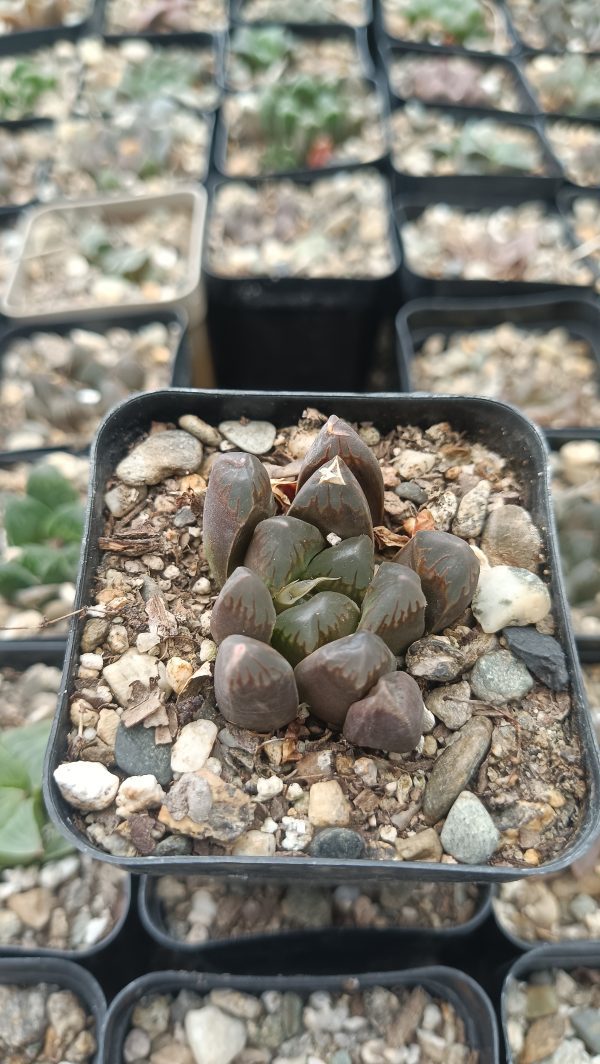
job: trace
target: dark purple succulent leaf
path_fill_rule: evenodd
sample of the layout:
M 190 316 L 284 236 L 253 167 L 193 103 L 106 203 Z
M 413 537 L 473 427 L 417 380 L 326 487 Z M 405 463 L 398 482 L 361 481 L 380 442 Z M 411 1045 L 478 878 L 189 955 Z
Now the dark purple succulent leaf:
M 247 567 L 239 566 L 234 571 L 224 585 L 214 605 L 211 616 L 211 634 L 218 645 L 228 636 L 234 634 L 244 635 L 266 643 L 270 641 L 276 618 L 276 614 L 269 590 L 261 579 Z
M 334 578 L 319 577 L 312 579 L 306 579 L 296 580 L 287 585 L 274 594 L 273 600 L 277 613 L 279 613 L 294 606 L 318 589 L 325 590 L 326 585 L 332 590 L 337 589 L 338 581 Z
M 357 479 L 367 499 L 373 524 L 378 525 L 382 523 L 384 510 L 384 487 L 382 473 L 374 454 L 350 425 L 333 414 L 323 427 L 309 449 L 303 461 L 298 480 L 298 490 L 302 487 L 319 467 L 338 456 L 342 459 Z
M 271 516 L 276 510 L 269 477 L 263 465 L 256 456 L 241 452 L 228 452 L 217 456 L 211 468 L 203 515 L 203 539 L 204 551 L 212 574 L 219 586 L 223 586 L 227 578 L 236 567 L 242 563 L 253 532 L 259 522 Z
M 423 732 L 424 718 L 424 707 L 421 692 L 415 680 L 406 673 L 396 672 L 382 677 L 364 698 L 352 704 L 348 710 L 343 730 L 344 737 L 356 746 L 371 748 L 389 752 L 407 753 L 415 748 Z
M 351 598 L 360 605 L 373 576 L 374 562 L 374 546 L 369 536 L 363 535 L 344 540 L 337 544 L 322 551 L 313 558 L 306 571 L 306 575 L 313 577 L 319 576 L 338 577 L 338 583 L 334 589 Z
M 379 637 L 370 632 L 356 632 L 326 644 L 313 652 L 295 667 L 295 676 L 301 701 L 307 703 L 315 716 L 337 730 L 341 729 L 350 705 L 363 697 L 381 676 L 393 671 L 396 666 L 394 655 Z
M 423 635 L 425 628 L 425 618 L 427 603 L 418 574 L 406 566 L 390 562 L 382 562 L 363 600 L 359 630 L 374 632 L 379 636 L 395 655 L 403 653 L 411 643 Z
M 326 591 L 285 611 L 278 616 L 272 636 L 272 644 L 294 667 L 307 656 L 323 645 L 355 631 L 360 615 L 359 609 L 352 600 L 338 593 Z
M 294 580 L 304 575 L 304 571 L 311 560 L 325 545 L 322 535 L 314 525 L 289 515 L 270 518 L 261 522 L 255 529 L 243 563 L 255 572 L 272 591 L 277 591 Z
M 262 733 L 271 733 L 290 723 L 297 716 L 299 701 L 293 670 L 288 662 L 272 647 L 260 641 L 241 635 L 232 635 L 227 637 L 219 647 L 215 664 L 214 683 L 216 702 L 223 717 L 232 724 Z
M 419 575 L 427 603 L 425 623 L 427 632 L 438 633 L 455 623 L 471 603 L 479 578 L 480 564 L 471 547 L 462 539 L 449 533 L 438 531 L 420 531 L 394 556 L 394 563 L 399 563 L 412 569 Z
M 341 458 L 336 457 L 326 464 L 320 466 L 299 490 L 287 515 L 307 521 L 316 526 L 324 536 L 334 533 L 342 539 L 366 535 L 373 541 L 373 527 L 367 500 L 357 480 Z

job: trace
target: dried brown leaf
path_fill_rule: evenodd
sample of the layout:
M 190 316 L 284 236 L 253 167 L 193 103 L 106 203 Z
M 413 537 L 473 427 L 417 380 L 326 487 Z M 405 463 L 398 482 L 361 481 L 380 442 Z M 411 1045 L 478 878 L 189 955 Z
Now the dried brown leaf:
M 174 615 L 168 611 L 162 596 L 155 594 L 150 596 L 145 605 L 145 611 L 148 617 L 149 623 L 149 631 L 162 639 L 175 636 L 178 629 L 177 621 Z
M 131 693 L 128 707 L 124 711 L 121 719 L 123 724 L 128 728 L 145 720 L 156 712 L 164 704 L 165 694 L 160 689 L 156 680 L 151 680 L 148 687 L 140 681 L 134 681 L 130 689 Z
M 404 546 L 408 541 L 408 536 L 396 533 L 384 526 L 376 526 L 373 530 L 374 532 L 375 544 L 378 550 L 393 547 L 398 548 Z

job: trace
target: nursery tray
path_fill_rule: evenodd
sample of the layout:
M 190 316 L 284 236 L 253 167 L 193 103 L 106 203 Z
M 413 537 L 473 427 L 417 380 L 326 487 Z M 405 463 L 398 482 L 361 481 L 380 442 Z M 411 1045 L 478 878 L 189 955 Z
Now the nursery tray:
M 225 392 L 176 389 L 136 396 L 119 405 L 104 421 L 94 441 L 84 543 L 74 609 L 83 609 L 92 599 L 92 589 L 100 553 L 97 539 L 104 525 L 103 508 L 104 485 L 133 442 L 148 431 L 153 421 L 176 422 L 181 415 L 194 413 L 211 424 L 242 417 L 271 420 L 278 428 L 295 423 L 307 406 L 320 408 L 352 421 L 369 420 L 385 433 L 399 423 L 426 426 L 445 421 L 504 456 L 519 468 L 524 486 L 524 503 L 542 533 L 551 575 L 550 587 L 558 637 L 565 651 L 573 696 L 572 724 L 581 741 L 588 788 L 578 837 L 570 847 L 543 867 L 544 872 L 559 871 L 583 854 L 599 830 L 600 807 L 598 750 L 587 710 L 562 579 L 555 526 L 549 498 L 549 473 L 545 440 L 541 432 L 512 406 L 481 398 L 448 396 L 380 394 L 376 395 Z M 289 878 L 291 864 L 283 857 L 116 857 L 93 847 L 75 823 L 73 810 L 64 802 L 53 780 L 53 772 L 64 758 L 70 725 L 69 696 L 77 672 L 80 637 L 85 622 L 82 616 L 72 620 L 58 706 L 48 747 L 44 772 L 44 795 L 47 808 L 56 824 L 84 852 L 133 871 L 154 874 L 260 875 L 265 880 Z M 304 856 L 293 861 L 294 876 L 303 881 L 346 882 L 393 878 L 486 882 L 509 880 L 540 872 L 532 867 L 473 865 L 382 860 L 331 860 Z
M 404 252 L 402 237 L 402 225 L 419 217 L 427 207 L 434 205 L 429 195 L 418 193 L 412 195 L 408 193 L 395 200 L 395 209 L 402 255 L 401 280 L 404 302 L 415 299 L 444 297 L 469 298 L 493 298 L 536 294 L 552 292 L 559 296 L 582 294 L 590 294 L 593 290 L 593 281 L 588 284 L 572 285 L 557 282 L 535 281 L 499 281 L 486 279 L 436 278 L 421 274 L 411 267 Z M 469 213 L 510 207 L 515 208 L 528 201 L 541 203 L 552 213 L 558 214 L 553 193 L 530 195 L 528 191 L 527 178 L 523 178 L 524 186 L 522 194 L 508 192 L 504 194 L 492 195 L 471 187 L 470 193 L 459 188 L 437 201 Z M 566 238 L 572 240 L 571 228 L 566 224 Z M 582 259 L 584 263 L 594 269 L 590 260 Z
M 178 938 L 168 929 L 157 892 L 158 878 L 141 876 L 138 896 L 138 912 L 144 928 L 158 945 L 176 954 L 202 958 L 202 966 L 209 969 L 218 966 L 219 970 L 243 970 L 257 954 L 265 954 L 271 949 L 280 951 L 282 956 L 301 948 L 339 955 L 340 947 L 355 951 L 357 957 L 364 957 L 365 950 L 379 952 L 393 940 L 400 955 L 416 955 L 405 950 L 407 943 L 414 943 L 418 956 L 434 955 L 442 943 L 461 941 L 481 926 L 491 912 L 491 890 L 481 884 L 474 914 L 462 924 L 434 929 L 418 925 L 380 928 L 335 928 L 331 926 L 259 933 L 236 937 L 227 936 L 198 943 L 188 943 Z M 252 876 L 252 883 L 260 883 L 258 877 Z M 328 945 L 324 950 L 325 939 Z
M 98 1043 L 98 1050 L 89 1064 L 102 1064 L 101 1047 L 102 1033 L 106 1012 L 106 1002 L 104 994 L 97 980 L 83 968 L 70 960 L 49 956 L 35 957 L 0 958 L 0 984 L 4 985 L 8 984 L 20 986 L 38 986 L 41 982 L 56 985 L 75 994 L 95 1021 L 95 1036 Z
M 52 316 L 47 322 L 36 318 L 35 324 L 24 324 L 5 330 L 0 329 L 0 382 L 2 378 L 2 362 L 7 351 L 15 341 L 41 331 L 64 336 L 75 328 L 104 334 L 110 329 L 116 327 L 138 332 L 145 326 L 156 322 L 167 325 L 177 323 L 181 329 L 181 335 L 172 361 L 170 387 L 190 387 L 193 382 L 193 371 L 189 346 L 187 318 L 182 311 L 162 310 L 128 313 L 115 308 L 113 318 L 88 316 L 84 314 L 70 316 L 65 314 L 59 321 Z M 17 460 L 34 461 L 47 454 L 64 451 L 82 453 L 81 448 L 74 448 L 67 443 L 44 448 L 15 451 L 0 451 L 0 465 L 6 462 L 14 463 L 16 454 Z
M 596 942 L 584 942 L 578 941 L 571 943 L 546 945 L 529 950 L 511 966 L 504 982 L 501 1000 L 501 1018 L 503 1038 L 505 1044 L 506 1064 L 519 1064 L 511 1051 L 508 1039 L 507 1026 L 508 1015 L 507 1010 L 508 987 L 513 980 L 526 980 L 531 973 L 544 971 L 551 968 L 562 968 L 568 970 L 584 968 L 600 969 L 600 944 Z
M 431 43 L 427 41 L 414 41 L 403 38 L 397 37 L 387 30 L 383 0 L 378 0 L 375 9 L 374 29 L 376 42 L 380 52 L 384 53 L 389 46 L 398 46 L 411 50 L 416 47 L 420 50 L 429 54 L 436 54 L 440 53 L 463 56 L 471 58 L 494 59 L 520 54 L 521 46 L 515 32 L 504 2 L 495 0 L 495 6 L 504 24 L 510 44 L 509 51 L 500 53 L 491 51 L 468 48 L 462 45 L 455 45 L 448 43 L 441 45 Z
M 389 197 L 389 235 L 395 262 L 392 272 L 383 277 L 371 278 L 326 277 L 322 278 L 258 276 L 230 277 L 217 273 L 206 265 L 210 214 L 206 223 L 203 274 L 208 306 L 208 327 L 218 388 L 307 391 L 317 380 L 324 391 L 362 391 L 372 359 L 378 331 L 399 305 L 400 248 Z M 324 174 L 297 177 L 296 184 L 307 185 L 326 178 Z M 247 178 L 239 181 L 254 188 L 269 183 L 269 179 Z M 223 179 L 213 189 L 211 198 L 214 205 L 217 189 L 231 182 Z
M 100 1064 L 122 1064 L 124 1040 L 128 1031 L 132 1012 L 139 999 L 151 993 L 177 993 L 184 989 L 197 994 L 207 994 L 211 989 L 226 988 L 257 995 L 270 990 L 280 992 L 295 992 L 306 998 L 316 991 L 335 993 L 378 986 L 392 988 L 422 986 L 430 993 L 449 1002 L 463 1021 L 470 1046 L 479 1053 L 480 1064 L 499 1064 L 498 1032 L 494 1010 L 486 994 L 471 977 L 455 969 L 437 966 L 348 976 L 274 976 L 270 977 L 211 975 L 194 972 L 173 971 L 153 972 L 130 983 L 114 1000 L 107 1015 L 101 1047 Z

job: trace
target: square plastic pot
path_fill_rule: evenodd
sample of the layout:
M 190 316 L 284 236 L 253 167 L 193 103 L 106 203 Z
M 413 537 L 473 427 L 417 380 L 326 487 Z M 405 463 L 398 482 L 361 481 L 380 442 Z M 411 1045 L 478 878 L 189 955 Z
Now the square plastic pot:
M 153 305 L 141 300 L 123 305 L 123 310 L 130 314 L 139 311 L 148 312 L 152 305 L 163 310 L 177 308 L 186 310 L 191 327 L 202 323 L 205 316 L 204 290 L 200 278 L 201 254 L 207 197 L 206 191 L 200 186 L 188 188 L 184 186 L 172 193 L 117 198 L 99 197 L 35 208 L 27 212 L 25 220 L 24 241 L 21 255 L 7 283 L 0 302 L 0 311 L 10 318 L 19 320 L 26 319 L 31 323 L 59 321 L 69 312 L 69 307 L 59 306 L 56 311 L 31 313 L 31 307 L 15 301 L 24 279 L 24 263 L 30 254 L 30 242 L 38 220 L 51 215 L 77 215 L 84 218 L 92 211 L 101 216 L 105 221 L 115 223 L 129 223 L 153 210 L 161 208 L 187 209 L 190 215 L 190 237 L 185 281 L 180 286 L 179 294 L 174 298 L 161 300 Z M 115 315 L 115 305 L 90 302 L 89 306 L 78 307 L 78 313 L 98 318 L 113 319 Z
M 236 389 L 269 389 L 307 391 L 317 382 L 325 392 L 361 391 L 364 387 L 379 332 L 392 318 L 399 304 L 399 278 L 400 252 L 389 199 L 389 234 L 394 260 L 393 270 L 384 277 L 362 278 L 327 277 L 323 278 L 258 276 L 230 277 L 218 273 L 208 265 L 208 236 L 211 209 L 206 227 L 203 276 L 208 304 L 208 328 L 217 387 Z M 297 184 L 306 186 L 325 179 L 325 175 L 297 177 Z M 255 188 L 267 182 L 257 179 L 246 179 L 243 183 Z M 211 198 L 214 207 L 216 191 L 227 183 L 222 181 L 213 188 Z
M 437 54 L 443 49 L 446 54 L 461 55 L 470 57 L 487 59 L 518 55 L 521 51 L 521 46 L 516 35 L 507 9 L 507 5 L 500 0 L 494 0 L 495 7 L 505 28 L 510 45 L 509 51 L 505 53 L 496 53 L 492 51 L 471 49 L 460 45 L 447 44 L 441 45 L 433 44 L 426 41 L 413 41 L 397 37 L 387 30 L 383 0 L 378 0 L 375 7 L 375 17 L 374 21 L 375 39 L 381 53 L 391 46 L 398 46 L 411 49 L 416 46 L 421 50 L 430 54 Z
M 153 421 L 176 422 L 184 414 L 196 414 L 211 424 L 242 417 L 269 420 L 280 428 L 297 422 L 306 406 L 317 407 L 352 421 L 369 420 L 385 433 L 399 423 L 426 426 L 446 421 L 509 460 L 520 471 L 525 505 L 541 531 L 547 556 L 557 636 L 565 652 L 573 697 L 572 725 L 581 742 L 588 789 L 583 806 L 579 834 L 570 847 L 543 867 L 543 872 L 559 871 L 584 853 L 600 829 L 600 767 L 597 743 L 589 720 L 561 574 L 556 533 L 549 495 L 549 473 L 545 440 L 541 432 L 512 406 L 481 398 L 448 396 L 380 394 L 376 395 L 221 392 L 175 389 L 134 397 L 117 406 L 104 421 L 94 441 L 83 551 L 74 608 L 83 609 L 92 599 L 92 588 L 100 555 L 98 540 L 104 527 L 103 502 L 105 484 L 132 444 L 148 431 Z M 53 780 L 54 769 L 64 760 L 70 727 L 69 698 L 77 672 L 80 639 L 85 619 L 83 614 L 72 621 L 59 700 L 45 762 L 44 797 L 48 811 L 61 830 L 83 851 L 132 871 L 150 874 L 250 875 L 283 880 L 289 876 L 290 862 L 280 857 L 116 857 L 94 848 L 76 825 L 73 811 L 63 800 Z M 368 879 L 416 879 L 488 882 L 509 880 L 540 872 L 537 868 L 370 860 L 330 860 L 305 856 L 294 861 L 294 876 L 298 881 L 325 882 L 363 882 Z
M 124 1043 L 133 1009 L 141 997 L 150 994 L 175 994 L 185 989 L 193 993 L 206 994 L 212 989 L 223 988 L 258 995 L 270 990 L 282 993 L 295 992 L 306 998 L 316 991 L 339 993 L 378 986 L 396 988 L 421 986 L 431 994 L 450 1003 L 463 1021 L 470 1047 L 479 1053 L 480 1064 L 499 1064 L 498 1032 L 493 1008 L 486 994 L 470 976 L 453 968 L 432 966 L 389 972 L 371 973 L 353 976 L 321 976 L 315 975 L 256 977 L 252 976 L 224 976 L 178 971 L 154 972 L 130 983 L 114 1000 L 107 1015 L 101 1049 L 100 1064 L 122 1064 Z
M 167 44 L 179 39 L 178 43 L 183 43 L 184 37 L 188 39 L 202 37 L 207 39 L 211 37 L 220 38 L 227 30 L 226 26 L 209 31 L 190 31 L 186 30 L 169 32 L 144 31 L 137 35 L 134 30 L 130 30 L 125 33 L 112 32 L 107 30 L 107 13 L 110 0 L 95 0 L 96 6 L 94 20 L 95 33 L 99 34 L 108 42 L 113 43 L 124 38 L 137 36 L 157 44 Z M 139 4 L 140 14 L 144 9 L 144 5 Z M 226 8 L 230 8 L 230 0 L 227 0 Z
M 230 23 L 234 25 L 239 24 L 251 26 L 263 26 L 276 20 L 247 21 L 244 17 L 244 6 L 247 0 L 230 0 Z M 322 23 L 306 22 L 302 22 L 294 23 L 288 22 L 283 24 L 288 26 L 288 28 L 293 29 L 297 26 L 310 29 L 315 28 L 335 26 L 343 26 L 348 24 L 337 22 L 326 22 Z M 365 22 L 361 24 L 360 28 L 368 27 L 373 18 L 373 0 L 363 0 L 365 8 Z
M 552 968 L 562 968 L 568 971 L 583 968 L 600 969 L 600 943 L 578 941 L 573 943 L 542 946 L 528 951 L 511 966 L 503 985 L 501 1003 L 501 1018 L 506 1064 L 518 1064 L 518 1060 L 511 1051 L 508 1039 L 507 1028 L 508 1013 L 507 1008 L 508 990 L 514 980 L 524 981 L 531 973 L 545 971 Z
M 69 990 L 79 998 L 84 1008 L 95 1020 L 95 1036 L 98 1043 L 98 1049 L 90 1064 L 101 1064 L 102 1060 L 101 1050 L 102 1034 L 106 1013 L 106 1000 L 100 985 L 90 973 L 72 961 L 56 957 L 38 957 L 0 958 L 0 984 L 33 987 L 37 987 L 42 982 L 58 986 L 62 990 Z

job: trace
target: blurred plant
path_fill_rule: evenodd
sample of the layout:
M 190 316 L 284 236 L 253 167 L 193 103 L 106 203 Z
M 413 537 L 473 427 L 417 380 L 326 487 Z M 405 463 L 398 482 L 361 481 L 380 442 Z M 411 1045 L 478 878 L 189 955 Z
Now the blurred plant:
M 280 62 L 290 54 L 294 45 L 294 37 L 283 27 L 276 25 L 256 28 L 248 27 L 242 27 L 237 30 L 232 39 L 231 48 L 233 53 L 253 72 L 268 70 L 274 64 Z
M 47 817 L 42 797 L 42 781 L 44 757 L 51 725 L 51 721 L 41 721 L 29 725 L 7 730 L 0 734 L 0 869 L 58 859 L 72 852 L 72 848 L 55 829 Z
M 28 479 L 25 497 L 10 498 L 4 510 L 4 528 L 8 546 L 14 548 L 11 559 L 0 563 L 0 595 L 11 601 L 18 591 L 28 587 L 74 581 L 76 577 L 83 529 L 83 512 L 78 493 L 64 477 L 51 466 L 42 466 L 31 473 Z
M 230 723 L 264 732 L 289 724 L 297 714 L 300 698 L 309 704 L 314 715 L 355 742 L 380 749 L 406 751 L 413 749 L 422 733 L 423 705 L 419 687 L 407 673 L 395 678 L 396 658 L 427 630 L 437 632 L 451 625 L 472 601 L 479 573 L 479 563 L 466 541 L 442 532 L 417 532 L 392 562 L 382 562 L 374 576 L 374 528 L 383 521 L 383 475 L 374 454 L 349 425 L 332 415 L 303 460 L 293 501 L 286 515 L 273 516 L 274 502 L 268 475 L 257 457 L 235 452 L 219 455 L 212 467 L 204 508 L 203 545 L 213 575 L 222 588 L 212 612 L 211 631 L 219 647 L 215 669 L 215 691 L 220 711 Z
M 544 107 L 553 110 L 563 110 L 579 115 L 592 115 L 600 112 L 600 62 L 592 59 L 588 61 L 584 55 L 573 54 L 561 57 L 551 69 L 545 69 L 533 61 L 532 66 L 535 73 L 534 80 L 535 87 L 541 94 Z
M 34 60 L 20 59 L 14 66 L 9 75 L 0 81 L 0 118 L 7 120 L 14 116 L 19 117 L 32 113 L 37 102 L 44 93 L 58 87 L 57 79 L 53 75 L 45 74 L 39 70 L 39 66 Z
M 178 96 L 197 82 L 201 73 L 197 57 L 192 53 L 188 53 L 179 49 L 161 48 L 153 51 L 142 63 L 127 63 L 119 89 L 119 95 L 135 100 L 145 100 L 160 97 Z
M 443 31 L 446 43 L 462 44 L 470 38 L 485 35 L 486 27 L 483 7 L 480 0 L 463 0 L 459 3 L 454 0 L 410 0 L 401 11 L 405 18 L 413 25 L 425 22 L 434 25 L 439 25 Z
M 325 165 L 332 157 L 335 146 L 360 129 L 360 119 L 352 115 L 351 101 L 346 87 L 343 82 L 307 76 L 301 76 L 288 83 L 273 85 L 260 94 L 260 122 L 268 147 L 263 158 L 263 166 L 268 169 L 291 169 L 303 164 L 311 168 Z
M 454 173 L 483 174 L 501 172 L 517 172 L 534 173 L 539 172 L 541 161 L 540 151 L 532 133 L 527 137 L 522 130 L 488 119 L 473 119 L 464 123 L 440 124 L 440 114 L 427 110 L 416 103 L 410 103 L 405 110 L 405 117 L 417 136 L 423 138 L 423 146 L 439 159 L 452 160 Z M 400 141 L 399 152 L 401 161 L 403 146 Z

